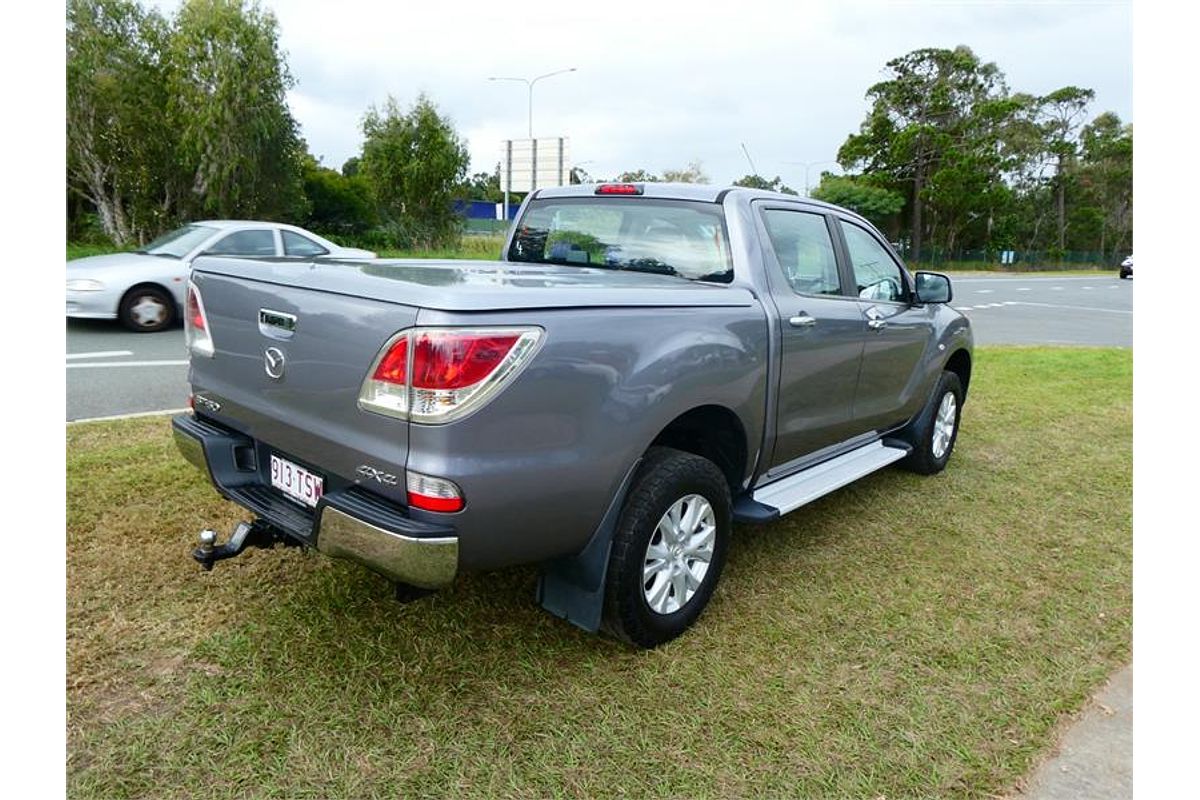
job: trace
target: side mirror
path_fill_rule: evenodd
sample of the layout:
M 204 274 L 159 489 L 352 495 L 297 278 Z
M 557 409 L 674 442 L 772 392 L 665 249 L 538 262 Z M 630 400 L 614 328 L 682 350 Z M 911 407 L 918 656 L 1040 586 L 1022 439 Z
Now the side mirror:
M 919 271 L 915 273 L 915 290 L 917 302 L 921 304 L 932 303 L 950 303 L 953 297 L 950 279 L 947 275 L 939 273 Z

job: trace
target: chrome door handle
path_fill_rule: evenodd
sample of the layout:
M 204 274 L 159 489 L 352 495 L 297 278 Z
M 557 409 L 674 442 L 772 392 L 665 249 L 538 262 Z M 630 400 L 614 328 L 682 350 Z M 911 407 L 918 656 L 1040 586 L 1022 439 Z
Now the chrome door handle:
M 881 330 L 887 327 L 887 322 L 883 319 L 871 319 L 866 322 L 869 328 L 876 330 Z
M 816 319 L 810 316 L 801 314 L 790 317 L 788 321 L 791 326 L 796 327 L 813 327 L 816 323 Z

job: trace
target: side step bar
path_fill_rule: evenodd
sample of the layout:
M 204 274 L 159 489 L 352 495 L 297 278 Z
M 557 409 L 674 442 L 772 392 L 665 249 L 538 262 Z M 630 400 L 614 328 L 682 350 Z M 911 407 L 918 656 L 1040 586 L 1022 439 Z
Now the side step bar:
M 748 521 L 764 521 L 790 512 L 862 477 L 905 457 L 911 451 L 907 446 L 893 440 L 878 440 L 847 453 L 761 487 L 752 492 L 752 501 L 741 508 L 735 507 L 735 516 Z

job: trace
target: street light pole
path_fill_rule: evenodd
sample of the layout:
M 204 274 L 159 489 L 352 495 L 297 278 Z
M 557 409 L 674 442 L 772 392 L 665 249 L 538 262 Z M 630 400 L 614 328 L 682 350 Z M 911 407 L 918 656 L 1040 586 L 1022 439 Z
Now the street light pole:
M 577 68 L 572 67 L 537 76 L 531 79 L 520 77 L 489 77 L 488 81 L 513 81 L 525 83 L 528 89 L 528 138 L 533 139 L 532 111 L 533 93 L 534 85 L 540 80 L 562 74 L 577 71 Z
M 832 160 L 819 160 L 810 162 L 796 161 L 787 161 L 783 163 L 805 166 L 805 197 L 811 197 L 810 188 L 810 167 L 827 164 L 839 164 L 839 162 Z
M 572 67 L 540 75 L 530 79 L 519 77 L 489 77 L 488 81 L 513 81 L 526 83 L 528 90 L 528 104 L 527 108 L 528 118 L 528 138 L 533 141 L 532 106 L 534 85 L 540 80 L 562 74 L 576 71 L 576 67 Z M 504 219 L 508 220 L 509 206 L 509 193 L 506 185 L 504 196 Z

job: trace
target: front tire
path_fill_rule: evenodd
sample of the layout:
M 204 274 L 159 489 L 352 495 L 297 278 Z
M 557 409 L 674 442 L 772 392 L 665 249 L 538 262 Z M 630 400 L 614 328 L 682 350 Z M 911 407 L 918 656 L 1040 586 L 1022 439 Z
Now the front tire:
M 139 286 L 132 289 L 122 298 L 118 311 L 118 318 L 125 327 L 133 331 L 144 333 L 161 331 L 169 327 L 175 320 L 176 313 L 174 300 L 168 292 L 156 286 Z
M 952 453 L 961 420 L 961 412 L 964 395 L 960 379 L 955 372 L 943 371 L 925 408 L 912 425 L 905 438 L 913 447 L 912 453 L 899 462 L 899 466 L 919 474 L 929 475 L 943 471 Z
M 649 449 L 626 500 L 614 537 L 607 574 L 603 630 L 615 637 L 642 648 L 652 648 L 679 636 L 698 619 L 714 592 L 724 564 L 732 526 L 730 490 L 723 474 L 711 461 L 696 455 L 663 446 Z

